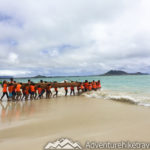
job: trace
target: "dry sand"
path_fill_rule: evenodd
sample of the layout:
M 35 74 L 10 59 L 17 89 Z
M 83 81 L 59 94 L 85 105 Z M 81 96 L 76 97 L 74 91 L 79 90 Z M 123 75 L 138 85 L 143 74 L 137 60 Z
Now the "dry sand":
M 22 107 L 22 102 L 14 103 L 10 102 L 8 107 L 10 107 L 8 113 L 1 115 L 0 130 L 0 150 L 42 150 L 48 141 L 53 141 L 62 137 L 70 138 L 75 141 L 79 141 L 83 146 L 85 141 L 89 140 L 90 141 L 122 141 L 122 140 L 129 141 L 141 141 L 150 142 L 150 118 L 149 120 L 150 109 L 145 107 L 122 103 L 113 101 L 96 99 L 88 98 L 81 96 L 69 97 L 59 97 L 54 99 L 48 100 L 36 100 L 29 102 L 25 102 Z

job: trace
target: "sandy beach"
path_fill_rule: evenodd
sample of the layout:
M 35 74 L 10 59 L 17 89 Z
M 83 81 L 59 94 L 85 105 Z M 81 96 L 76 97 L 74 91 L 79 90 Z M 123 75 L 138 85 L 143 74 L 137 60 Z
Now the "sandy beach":
M 87 140 L 106 141 L 120 141 L 124 140 L 133 141 L 150 141 L 150 136 L 149 132 L 150 126 L 150 122 L 149 117 L 150 109 L 145 107 L 128 104 L 124 104 L 124 103 L 106 100 L 87 98 L 80 96 L 70 97 L 59 97 L 54 99 L 46 100 L 47 99 L 39 100 L 35 100 L 30 102 L 30 106 L 27 101 L 25 106 L 20 108 L 20 110 L 18 106 L 18 113 L 10 114 L 1 118 L 0 137 L 0 149 L 3 150 L 13 150 L 11 149 L 20 150 L 18 149 L 27 150 L 25 149 L 31 150 L 35 149 L 38 150 L 42 150 L 48 141 L 53 141 L 62 137 L 66 137 L 81 142 L 82 146 Z M 12 105 L 11 101 L 9 105 Z M 16 118 L 16 114 L 18 115 Z

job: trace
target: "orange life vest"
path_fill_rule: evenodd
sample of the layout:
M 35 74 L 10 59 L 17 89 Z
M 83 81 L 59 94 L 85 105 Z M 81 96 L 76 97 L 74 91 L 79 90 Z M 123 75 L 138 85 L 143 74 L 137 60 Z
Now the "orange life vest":
M 58 90 L 56 86 L 55 89 L 56 93 Z
M 88 88 L 89 83 L 87 81 L 84 85 L 87 90 Z
M 92 89 L 92 84 L 89 84 L 88 89 L 90 92 Z
M 12 93 L 13 89 L 13 85 L 10 85 L 8 88 L 9 93 Z
M 16 91 L 16 92 L 20 92 L 21 84 L 17 84 Z
M 38 94 L 41 94 L 42 90 L 43 89 L 39 87 L 38 90 Z
M 92 88 L 95 89 L 96 89 L 96 82 L 93 82 L 92 84 Z
M 72 86 L 69 88 L 72 90 L 74 90 L 74 87 Z
M 31 92 L 35 92 L 35 86 L 33 85 L 30 86 Z
M 67 90 L 68 88 L 69 87 L 64 87 L 64 90 Z
M 7 84 L 5 84 L 7 83 L 3 84 L 3 92 L 7 92 Z
M 82 83 L 80 87 L 82 89 L 84 89 L 84 87 Z
M 101 83 L 99 82 L 97 82 L 97 88 L 101 88 Z
M 29 87 L 27 85 L 25 88 L 25 94 L 28 95 L 29 95 Z
M 47 91 L 50 91 L 51 90 L 51 86 L 48 86 L 47 89 Z

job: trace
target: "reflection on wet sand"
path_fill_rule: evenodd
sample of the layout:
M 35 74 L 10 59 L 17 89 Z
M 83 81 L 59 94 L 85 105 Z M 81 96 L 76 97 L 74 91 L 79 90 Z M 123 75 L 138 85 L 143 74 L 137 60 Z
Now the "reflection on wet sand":
M 42 102 L 43 104 L 42 100 L 37 100 L 39 101 L 24 101 L 8 102 L 0 102 L 0 123 L 4 123 L 18 120 L 22 119 L 26 119 L 26 118 L 31 116 L 36 113 L 40 112 L 40 110 L 42 107 Z

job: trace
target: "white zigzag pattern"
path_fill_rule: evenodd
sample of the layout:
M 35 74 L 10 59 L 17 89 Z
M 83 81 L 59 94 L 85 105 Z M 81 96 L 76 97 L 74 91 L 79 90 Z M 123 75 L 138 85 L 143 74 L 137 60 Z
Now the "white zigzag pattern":
M 60 139 L 56 141 L 52 143 L 53 142 L 48 143 L 45 147 L 45 150 L 52 149 L 82 149 L 80 145 L 77 143 L 75 142 L 74 144 L 71 140 L 67 139 Z

